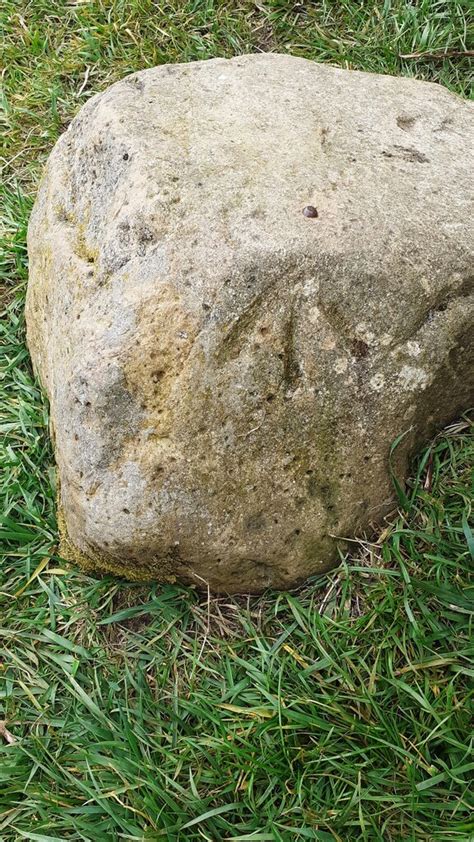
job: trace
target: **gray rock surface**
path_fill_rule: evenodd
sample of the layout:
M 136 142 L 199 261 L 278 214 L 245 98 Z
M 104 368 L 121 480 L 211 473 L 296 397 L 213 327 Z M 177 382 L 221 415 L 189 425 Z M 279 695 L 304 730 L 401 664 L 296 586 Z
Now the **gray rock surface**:
M 337 536 L 353 536 L 379 522 L 393 503 L 388 456 L 392 440 L 409 430 L 395 454 L 395 470 L 404 477 L 410 452 L 473 400 L 473 107 L 437 85 L 338 69 L 289 56 L 265 54 L 160 67 L 136 73 L 89 100 L 51 153 L 31 218 L 29 233 L 30 276 L 27 304 L 28 340 L 33 362 L 49 398 L 60 482 L 60 513 L 64 554 L 91 568 L 113 570 L 133 578 L 177 579 L 223 591 L 257 591 L 267 586 L 287 587 L 337 562 Z

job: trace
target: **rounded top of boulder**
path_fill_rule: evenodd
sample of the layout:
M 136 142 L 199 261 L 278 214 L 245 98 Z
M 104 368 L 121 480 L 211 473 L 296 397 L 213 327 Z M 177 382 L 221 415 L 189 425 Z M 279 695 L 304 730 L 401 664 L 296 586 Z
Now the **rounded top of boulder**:
M 251 265 L 253 253 L 273 255 L 315 253 L 363 262 L 364 272 L 379 272 L 381 261 L 388 276 L 392 265 L 407 262 L 406 278 L 420 278 L 429 269 L 442 284 L 457 255 L 463 265 L 471 252 L 474 233 L 473 180 L 466 177 L 474 168 L 474 106 L 438 85 L 410 79 L 349 71 L 287 55 L 267 53 L 154 67 L 131 75 L 88 100 L 54 149 L 48 167 L 56 170 L 55 181 L 69 184 L 65 212 L 81 220 L 90 252 L 98 252 L 98 275 L 106 276 L 133 258 L 122 227 L 135 220 L 139 258 L 158 234 L 174 270 L 201 299 L 208 274 L 226 279 L 240 261 Z M 397 307 L 402 277 L 391 281 Z M 387 297 L 383 318 L 390 317 L 391 297 Z
M 99 239 L 106 224 L 108 239 L 115 239 L 108 214 L 113 214 L 118 227 L 127 191 L 137 208 L 154 200 L 163 213 L 162 227 L 181 241 L 186 229 L 193 230 L 210 257 L 227 242 L 232 262 L 240 244 L 246 252 L 264 240 L 269 248 L 299 248 L 319 242 L 324 250 L 370 253 L 389 262 L 394 251 L 408 252 L 416 241 L 416 261 L 430 260 L 432 237 L 463 245 L 469 220 L 467 200 L 473 196 L 467 185 L 468 158 L 473 162 L 473 106 L 438 85 L 409 79 L 349 71 L 291 56 L 267 53 L 155 67 L 131 75 L 91 99 L 82 109 L 59 144 L 60 158 L 67 162 L 64 146 L 74 139 L 76 155 L 88 157 L 92 165 L 74 174 L 73 195 L 78 204 L 87 179 L 87 198 L 96 185 L 93 223 Z M 466 227 L 451 224 L 463 209 L 466 213 Z

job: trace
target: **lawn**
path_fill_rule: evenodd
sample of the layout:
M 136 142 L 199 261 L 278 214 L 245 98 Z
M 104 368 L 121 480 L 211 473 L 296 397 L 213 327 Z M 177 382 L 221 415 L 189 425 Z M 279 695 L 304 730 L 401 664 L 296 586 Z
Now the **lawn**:
M 43 164 L 57 137 L 89 96 L 130 72 L 157 64 L 268 50 L 286 52 L 347 67 L 414 76 L 440 83 L 464 96 L 470 95 L 468 0 L 357 2 L 350 0 L 294 3 L 283 0 L 173 0 L 102 0 L 4 0 L 2 17 L 5 142 L 2 178 L 2 246 L 0 276 L 1 501 L 0 636 L 0 842 L 15 840 L 179 840 L 273 842 L 371 840 L 474 840 L 472 725 L 472 643 L 474 538 L 471 519 L 474 430 L 467 414 L 444 431 L 419 456 L 400 509 L 377 538 L 355 544 L 339 569 L 293 593 L 268 593 L 258 598 L 211 598 L 190 588 L 131 585 L 110 577 L 94 579 L 65 564 L 58 555 L 53 460 L 47 435 L 48 411 L 32 375 L 24 340 L 23 302 L 27 277 L 26 226 Z

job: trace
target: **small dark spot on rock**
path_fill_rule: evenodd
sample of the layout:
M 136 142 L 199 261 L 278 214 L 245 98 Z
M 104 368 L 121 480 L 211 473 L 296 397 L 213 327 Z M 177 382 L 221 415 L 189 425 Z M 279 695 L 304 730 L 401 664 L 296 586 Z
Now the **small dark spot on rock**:
M 413 126 L 415 122 L 416 118 L 411 116 L 399 115 L 396 120 L 398 127 L 405 131 L 409 131 Z
M 394 153 L 384 150 L 380 153 L 385 157 L 388 158 L 397 157 L 412 162 L 425 163 L 429 163 L 429 160 L 425 154 L 414 148 L 405 147 L 394 144 L 393 149 L 397 151 Z
M 303 215 L 308 218 L 316 218 L 318 217 L 318 213 L 317 209 L 313 206 L 311 205 L 307 205 L 303 210 Z
M 404 147 L 400 145 L 394 145 L 394 148 L 399 152 L 401 156 L 407 160 L 412 162 L 425 163 L 429 163 L 428 157 L 423 153 L 416 149 L 412 147 Z
M 447 117 L 442 120 L 442 121 L 438 128 L 434 129 L 435 132 L 442 131 L 446 130 L 454 122 L 452 118 Z
M 137 237 L 138 243 L 143 244 L 151 243 L 154 239 L 154 233 L 150 226 L 145 223 L 141 223 L 137 228 Z
M 314 497 L 318 496 L 318 482 L 316 477 L 310 475 L 308 479 L 307 487 L 309 496 Z
M 128 514 L 130 514 L 130 510 L 128 508 L 124 508 L 122 509 L 123 513 Z
M 129 159 L 129 155 L 128 153 L 124 153 L 123 156 L 123 160 L 126 161 Z
M 275 396 L 273 393 L 269 393 L 266 398 L 267 402 L 270 402 L 274 400 Z
M 246 526 L 247 530 L 252 531 L 258 531 L 263 528 L 265 524 L 265 520 L 262 511 L 252 515 L 247 518 L 246 522 Z
M 351 344 L 351 348 L 353 356 L 359 359 L 365 358 L 369 352 L 369 347 L 367 343 L 362 340 L 354 339 Z

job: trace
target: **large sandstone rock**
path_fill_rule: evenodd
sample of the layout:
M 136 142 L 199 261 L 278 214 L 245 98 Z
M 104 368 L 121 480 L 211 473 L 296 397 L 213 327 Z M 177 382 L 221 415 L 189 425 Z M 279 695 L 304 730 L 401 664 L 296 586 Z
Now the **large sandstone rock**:
M 379 521 L 393 501 L 388 459 L 391 441 L 409 430 L 396 453 L 396 471 L 403 477 L 411 450 L 473 401 L 472 172 L 473 107 L 437 85 L 346 71 L 287 56 L 255 55 L 155 68 L 132 75 L 87 102 L 51 153 L 29 229 L 30 279 L 27 304 L 28 340 L 34 364 L 49 397 L 59 475 L 64 554 L 90 567 L 161 580 L 173 578 L 228 591 L 288 586 L 337 562 L 336 536 L 351 536 Z

